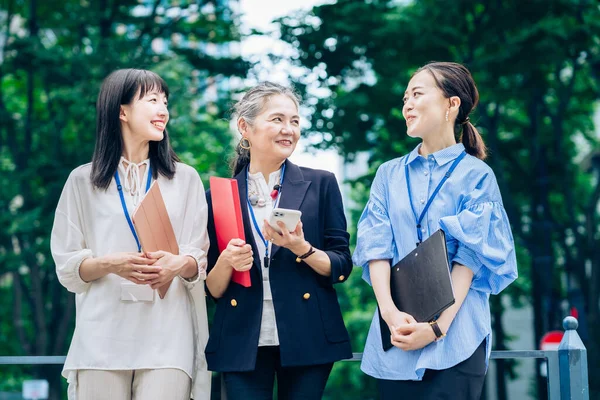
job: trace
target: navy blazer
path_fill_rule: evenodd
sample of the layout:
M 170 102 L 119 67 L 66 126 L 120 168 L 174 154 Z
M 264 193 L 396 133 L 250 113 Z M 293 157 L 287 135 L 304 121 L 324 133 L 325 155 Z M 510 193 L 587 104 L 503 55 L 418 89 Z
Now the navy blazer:
M 296 256 L 290 250 L 273 245 L 269 275 L 280 345 L 281 366 L 302 366 L 328 363 L 352 357 L 349 336 L 344 324 L 334 285 L 348 279 L 353 265 L 349 248 L 349 239 L 340 191 L 334 175 L 325 171 L 299 167 L 287 160 L 279 207 L 302 211 L 302 219 L 305 238 L 311 245 L 326 252 L 331 260 L 331 277 L 321 276 L 304 262 L 296 263 Z M 252 286 L 248 288 L 231 282 L 221 298 L 217 299 L 216 311 L 205 351 L 209 371 L 249 371 L 255 368 L 259 337 L 263 303 L 262 273 L 260 259 L 254 239 L 247 204 L 246 169 L 234 177 L 238 182 L 246 241 L 253 247 L 254 263 L 250 270 Z M 211 244 L 208 255 L 208 272 L 214 267 L 219 254 L 212 212 L 212 200 L 209 190 L 206 195 L 209 206 L 208 230 Z

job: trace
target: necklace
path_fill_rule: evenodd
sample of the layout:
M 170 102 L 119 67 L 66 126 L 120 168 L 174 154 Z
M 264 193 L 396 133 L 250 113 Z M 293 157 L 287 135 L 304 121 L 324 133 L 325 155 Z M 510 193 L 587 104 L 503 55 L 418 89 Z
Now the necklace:
M 259 183 L 255 180 L 249 180 L 248 188 L 249 192 L 249 196 L 248 198 L 252 206 L 264 207 L 266 204 L 266 200 Z
M 260 177 L 248 179 L 248 200 L 252 206 L 256 206 L 260 208 L 265 207 L 267 198 L 264 192 L 263 187 L 260 181 Z M 273 190 L 271 191 L 270 196 L 274 201 L 279 193 L 280 186 L 279 182 L 273 186 Z M 276 175 L 275 179 L 277 182 L 280 178 Z M 279 170 L 279 175 L 281 174 Z

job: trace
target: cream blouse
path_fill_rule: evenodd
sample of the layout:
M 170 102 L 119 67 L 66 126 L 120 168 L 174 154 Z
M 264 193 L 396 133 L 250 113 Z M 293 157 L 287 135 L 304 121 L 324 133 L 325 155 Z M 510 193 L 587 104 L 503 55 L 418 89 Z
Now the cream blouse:
M 137 245 L 124 214 L 114 178 L 106 191 L 93 188 L 90 178 L 91 164 L 81 166 L 72 171 L 65 185 L 58 204 L 51 236 L 51 249 L 60 283 L 76 295 L 76 326 L 63 371 L 69 383 L 69 399 L 74 399 L 78 369 L 126 370 L 172 368 L 183 370 L 193 379 L 194 399 L 209 398 L 210 382 L 203 351 L 208 335 L 204 286 L 207 253 L 209 245 L 207 230 L 207 206 L 203 186 L 198 174 L 192 167 L 177 162 L 175 175 L 171 180 L 159 175 L 158 181 L 180 249 L 180 254 L 193 256 L 198 261 L 199 275 L 194 281 L 189 282 L 179 277 L 174 279 L 164 299 L 155 294 L 153 301 L 121 301 L 122 283 L 130 282 L 113 273 L 92 282 L 84 282 L 78 273 L 83 259 L 121 252 L 137 252 Z M 129 189 L 124 194 L 130 217 L 134 209 L 135 192 L 133 198 Z M 148 172 L 147 167 L 142 177 L 138 177 L 144 191 Z M 125 169 L 120 162 L 119 175 L 122 182 L 126 182 Z
M 255 225 L 251 221 L 253 235 L 261 263 L 263 291 L 263 308 L 259 338 L 259 346 L 279 346 L 279 341 L 274 308 L 269 277 L 269 268 L 265 268 L 264 262 L 265 246 L 263 241 L 256 229 Z M 270 196 L 272 189 L 275 184 L 279 183 L 281 169 L 270 174 L 269 179 L 269 183 L 266 182 L 262 173 L 248 174 L 248 181 L 249 189 L 260 193 L 265 201 L 265 205 L 262 208 L 257 205 L 251 206 L 254 213 L 258 226 L 262 229 L 265 219 L 268 219 L 275 205 L 273 200 Z M 271 242 L 268 242 L 269 250 L 271 254 Z

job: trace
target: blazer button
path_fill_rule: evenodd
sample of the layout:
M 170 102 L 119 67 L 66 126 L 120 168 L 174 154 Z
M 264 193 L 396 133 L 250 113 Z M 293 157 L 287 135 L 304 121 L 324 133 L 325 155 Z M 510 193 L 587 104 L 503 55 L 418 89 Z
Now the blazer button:
M 237 301 L 234 299 L 231 300 L 231 305 L 232 307 L 236 307 L 237 305 Z
M 310 298 L 310 293 L 305 293 L 303 296 L 304 299 L 307 300 Z
M 343 281 L 345 278 L 345 276 L 344 275 L 340 275 L 338 279 L 339 281 Z

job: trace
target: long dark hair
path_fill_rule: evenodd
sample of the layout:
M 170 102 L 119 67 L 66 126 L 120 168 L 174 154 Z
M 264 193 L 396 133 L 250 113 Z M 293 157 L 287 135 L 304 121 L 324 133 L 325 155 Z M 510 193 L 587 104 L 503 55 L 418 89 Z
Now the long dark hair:
M 252 88 L 233 106 L 232 115 L 236 125 L 239 119 L 244 119 L 248 125 L 252 126 L 257 115 L 261 113 L 267 100 L 274 95 L 284 95 L 288 97 L 295 103 L 297 108 L 299 108 L 300 98 L 298 94 L 292 89 L 278 84 L 266 81 L 258 84 Z M 235 149 L 235 154 L 230 165 L 234 177 L 245 168 L 250 162 L 250 150 L 244 148 L 238 143 Z
M 482 160 L 487 157 L 486 147 L 482 138 L 475 126 L 470 122 L 469 115 L 477 105 L 479 101 L 479 94 L 477 88 L 470 72 L 466 67 L 458 63 L 446 62 L 431 62 L 418 69 L 415 74 L 425 70 L 431 73 L 437 85 L 447 98 L 457 96 L 461 99 L 461 104 L 455 122 L 454 129 L 455 135 L 459 135 L 461 141 L 465 147 L 466 152 Z
M 107 190 L 116 170 L 123 151 L 123 141 L 119 116 L 121 105 L 131 104 L 137 94 L 139 99 L 143 98 L 149 91 L 156 90 L 163 93 L 168 98 L 169 90 L 164 80 L 159 76 L 151 71 L 136 69 L 121 69 L 113 72 L 103 81 L 97 101 L 96 112 L 96 138 L 95 147 L 92 159 L 91 182 L 95 188 Z M 149 156 L 154 180 L 160 174 L 170 179 L 174 176 L 178 158 L 171 147 L 167 131 L 165 128 L 163 140 L 159 141 L 151 141 L 149 145 Z

